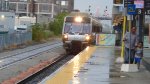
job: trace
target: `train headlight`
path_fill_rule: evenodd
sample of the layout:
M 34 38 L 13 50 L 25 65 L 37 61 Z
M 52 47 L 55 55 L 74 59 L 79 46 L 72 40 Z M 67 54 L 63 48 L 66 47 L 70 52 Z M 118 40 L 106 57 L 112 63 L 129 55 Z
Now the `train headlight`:
M 85 37 L 86 41 L 89 41 L 90 40 L 90 36 L 88 35 Z
M 66 34 L 64 34 L 63 37 L 64 40 L 67 40 L 68 39 L 68 35 Z
M 75 22 L 80 22 L 78 23 L 82 22 L 83 18 L 82 20 L 82 17 L 78 16 L 76 17 L 75 18 Z

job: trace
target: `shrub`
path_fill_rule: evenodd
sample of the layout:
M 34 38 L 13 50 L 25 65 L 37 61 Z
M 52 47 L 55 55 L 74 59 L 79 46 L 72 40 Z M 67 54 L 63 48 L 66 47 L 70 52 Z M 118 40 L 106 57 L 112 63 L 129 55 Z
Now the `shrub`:
M 35 25 L 32 25 L 32 39 L 35 41 L 42 41 L 44 36 L 44 30 L 40 24 L 36 23 Z

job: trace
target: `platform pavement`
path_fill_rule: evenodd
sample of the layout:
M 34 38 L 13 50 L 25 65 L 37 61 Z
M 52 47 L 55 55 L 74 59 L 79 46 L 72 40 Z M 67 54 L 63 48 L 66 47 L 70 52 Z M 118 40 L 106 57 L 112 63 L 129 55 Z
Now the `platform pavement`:
M 110 69 L 110 79 L 111 83 L 109 84 L 150 84 L 150 71 L 148 71 L 148 69 L 144 66 L 146 66 L 150 67 L 150 55 L 149 57 L 150 53 L 150 49 L 148 48 L 144 48 L 144 56 L 142 60 L 142 62 L 140 68 L 138 72 L 123 72 L 119 71 L 121 70 L 121 65 L 123 64 L 114 63 Z M 119 52 L 122 50 L 118 48 L 116 48 L 118 51 Z M 116 54 L 115 59 L 120 55 L 118 54 Z M 147 62 L 147 64 L 144 63 Z
M 144 51 L 143 64 L 150 73 L 150 48 L 145 48 Z
M 144 52 L 143 50 L 144 55 L 142 61 L 142 63 L 149 72 L 150 72 L 150 48 L 144 48 Z M 121 47 L 115 47 L 116 49 L 121 50 Z
M 98 46 L 95 51 L 94 50 L 92 54 L 89 54 L 90 51 L 92 51 L 91 48 L 80 54 L 72 60 L 66 64 L 58 70 L 51 75 L 46 78 L 41 82 L 38 84 L 150 84 L 150 72 L 141 64 L 140 70 L 137 72 L 121 72 L 120 69 L 122 64 L 120 63 L 115 63 L 115 60 L 120 56 L 121 48 L 117 47 L 106 47 Z M 81 61 L 84 60 L 87 59 L 86 61 Z

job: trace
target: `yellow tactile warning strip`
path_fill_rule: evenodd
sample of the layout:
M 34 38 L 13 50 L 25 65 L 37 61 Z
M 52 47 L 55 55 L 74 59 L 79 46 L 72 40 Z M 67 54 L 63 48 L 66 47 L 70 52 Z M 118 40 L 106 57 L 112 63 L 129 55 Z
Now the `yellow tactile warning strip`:
M 91 56 L 94 51 L 95 51 L 96 47 L 95 46 L 91 47 L 88 47 L 82 52 L 76 56 L 69 62 L 58 71 L 57 72 L 56 74 L 51 77 L 47 80 L 40 84 L 69 84 L 69 81 L 73 79 L 71 78 L 73 78 L 75 74 L 77 74 L 80 69 L 84 64 Z

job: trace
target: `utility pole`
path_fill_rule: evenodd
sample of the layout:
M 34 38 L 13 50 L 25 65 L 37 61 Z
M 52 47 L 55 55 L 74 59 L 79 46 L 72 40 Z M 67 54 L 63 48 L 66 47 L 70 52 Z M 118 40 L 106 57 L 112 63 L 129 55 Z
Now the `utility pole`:
M 89 5 L 89 7 L 88 11 L 90 15 L 92 15 L 91 10 L 91 5 Z
M 143 36 L 144 23 L 144 15 L 138 15 L 138 25 L 137 23 L 138 27 L 138 32 L 139 40 L 138 38 L 139 42 L 143 42 L 144 39 Z

